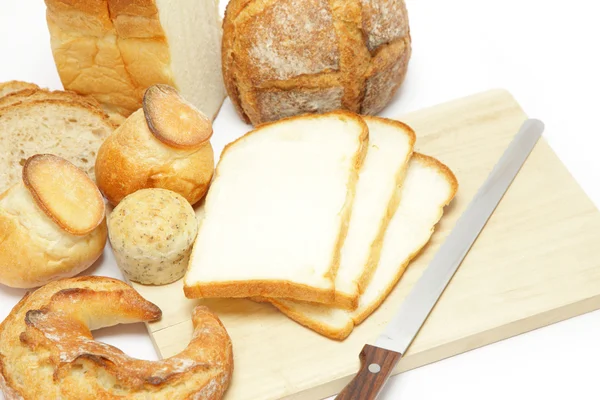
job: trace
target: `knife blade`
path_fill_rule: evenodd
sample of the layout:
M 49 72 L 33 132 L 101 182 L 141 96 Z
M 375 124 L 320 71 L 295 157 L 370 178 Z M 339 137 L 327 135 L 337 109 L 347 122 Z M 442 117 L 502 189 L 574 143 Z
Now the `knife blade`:
M 476 239 L 541 136 L 545 125 L 537 119 L 528 119 L 521 125 L 520 129 L 486 179 L 432 260 L 381 335 L 376 339 L 375 346 L 366 344 L 360 354 L 361 367 L 354 379 L 337 395 L 336 400 L 375 400 L 397 364 L 405 353 Z

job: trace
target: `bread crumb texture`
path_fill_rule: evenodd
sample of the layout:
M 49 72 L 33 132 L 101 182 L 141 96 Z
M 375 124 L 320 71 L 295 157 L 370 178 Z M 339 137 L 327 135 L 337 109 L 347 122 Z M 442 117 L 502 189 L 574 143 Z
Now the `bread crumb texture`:
M 340 108 L 364 114 L 375 114 L 387 105 L 404 79 L 411 52 L 411 42 L 406 8 L 403 0 L 231 0 L 225 15 L 222 60 L 224 77 L 228 93 L 241 117 L 254 125 L 298 114 L 329 111 Z

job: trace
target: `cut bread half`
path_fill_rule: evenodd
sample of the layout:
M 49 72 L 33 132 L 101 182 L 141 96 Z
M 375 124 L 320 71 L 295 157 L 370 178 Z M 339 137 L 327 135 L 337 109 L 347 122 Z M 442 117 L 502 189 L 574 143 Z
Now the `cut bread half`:
M 342 340 L 350 334 L 354 326 L 362 322 L 379 307 L 395 286 L 411 261 L 429 241 L 435 226 L 442 216 L 444 207 L 454 198 L 458 185 L 456 178 L 448 168 L 434 158 L 415 153 L 411 159 L 408 171 L 402 187 L 398 189 L 400 193 L 400 203 L 389 224 L 385 233 L 378 263 L 360 298 L 358 308 L 352 312 L 328 306 L 295 302 L 281 299 L 267 299 L 275 306 L 290 318 L 323 335 L 333 339 Z
M 0 98 L 9 94 L 23 90 L 32 89 L 39 89 L 39 87 L 35 84 L 27 82 L 14 80 L 0 83 Z
M 46 153 L 56 155 L 69 161 L 85 172 L 93 179 L 94 175 L 94 166 L 96 154 L 102 142 L 114 130 L 106 115 L 95 107 L 66 100 L 32 100 L 0 109 L 0 177 L 0 193 L 21 179 L 21 169 L 27 159 L 33 155 Z
M 340 250 L 347 230 L 358 174 L 367 150 L 368 128 L 360 116 L 346 112 L 332 112 L 327 114 L 294 117 L 263 125 L 227 146 L 223 152 L 215 173 L 215 177 L 206 198 L 205 217 L 195 242 L 187 272 L 184 279 L 184 291 L 188 298 L 213 297 L 279 297 L 330 304 L 334 301 L 334 277 L 339 264 Z

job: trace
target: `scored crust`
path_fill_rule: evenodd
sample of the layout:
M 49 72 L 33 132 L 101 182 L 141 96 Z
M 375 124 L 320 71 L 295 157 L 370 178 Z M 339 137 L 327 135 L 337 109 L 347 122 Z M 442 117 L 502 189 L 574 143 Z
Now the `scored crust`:
M 407 13 L 403 0 L 277 0 L 230 0 L 225 13 L 222 47 L 222 64 L 225 86 L 235 108 L 243 120 L 254 125 L 308 112 L 325 112 L 338 108 L 365 114 L 376 114 L 391 100 L 404 78 L 411 52 Z M 395 65 L 386 64 L 383 69 L 377 55 L 389 47 L 396 47 L 388 57 Z M 399 56 L 395 52 L 400 44 L 404 53 Z
M 184 99 L 180 95 L 173 87 L 161 83 L 150 87 L 146 90 L 143 100 L 143 109 L 148 128 L 157 139 L 170 146 L 178 148 L 195 148 L 209 140 L 213 133 L 212 124 L 208 117 Z
M 101 194 L 96 186 L 86 174 L 69 162 L 59 157 L 49 154 L 31 156 L 25 163 L 22 174 L 23 180 L 39 207 L 54 221 L 62 228 L 69 233 L 82 236 L 92 232 L 105 218 L 105 204 Z

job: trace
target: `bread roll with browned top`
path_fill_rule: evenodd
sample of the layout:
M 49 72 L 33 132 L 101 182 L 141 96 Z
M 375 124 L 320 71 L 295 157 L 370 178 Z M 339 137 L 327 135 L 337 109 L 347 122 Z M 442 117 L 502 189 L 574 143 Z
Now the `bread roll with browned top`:
M 95 167 L 96 180 L 100 189 L 111 204 L 116 205 L 126 196 L 138 190 L 146 188 L 161 188 L 171 190 L 181 195 L 192 205 L 199 201 L 205 194 L 212 178 L 214 167 L 213 151 L 209 140 L 212 134 L 212 124 L 209 118 L 181 97 L 173 87 L 165 85 L 154 85 L 145 92 L 142 108 L 134 113 L 111 135 L 105 140 L 98 152 Z
M 92 265 L 102 253 L 107 239 L 107 229 L 105 217 L 105 205 L 99 190 L 86 174 L 67 161 L 54 155 L 45 154 L 30 157 L 23 166 L 22 180 L 0 195 L 0 283 L 16 288 L 30 288 L 40 286 L 57 279 L 74 276 Z

